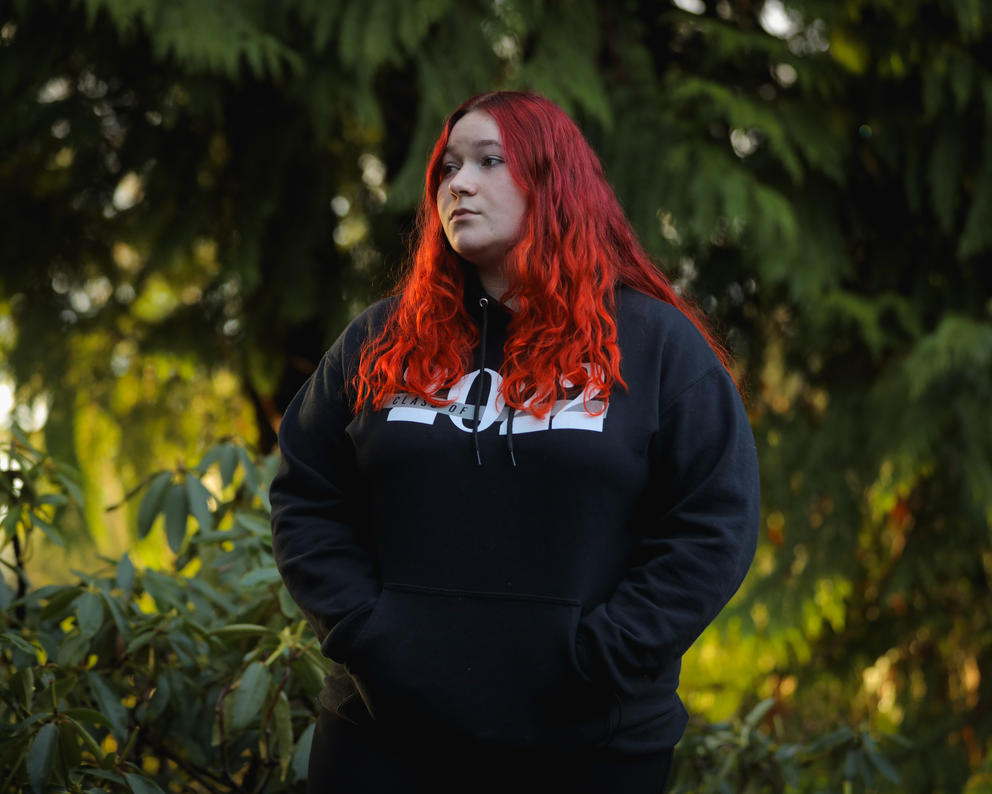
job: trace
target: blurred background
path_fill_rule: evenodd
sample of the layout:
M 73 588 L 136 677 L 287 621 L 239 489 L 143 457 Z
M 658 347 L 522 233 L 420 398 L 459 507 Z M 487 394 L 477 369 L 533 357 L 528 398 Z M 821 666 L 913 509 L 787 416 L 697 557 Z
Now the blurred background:
M 161 468 L 182 470 L 220 440 L 237 439 L 261 456 L 273 451 L 281 411 L 348 320 L 389 289 L 402 265 L 426 157 L 446 115 L 466 97 L 493 88 L 533 88 L 559 103 L 580 122 L 646 247 L 680 288 L 698 301 L 727 341 L 742 377 L 761 462 L 763 505 L 760 547 L 744 590 L 687 657 L 681 692 L 691 711 L 715 722 L 771 698 L 763 723 L 799 740 L 845 724 L 903 736 L 909 744 L 892 757 L 901 779 L 884 790 L 919 792 L 992 791 L 992 4 L 984 0 L 245 0 L 1 0 L 0 5 L 0 441 L 18 427 L 39 449 L 77 469 L 80 510 L 62 517 L 59 545 L 37 532 L 24 564 L 32 585 L 64 583 L 126 553 L 139 569 L 170 568 L 177 554 L 157 533 L 138 538 L 133 490 Z

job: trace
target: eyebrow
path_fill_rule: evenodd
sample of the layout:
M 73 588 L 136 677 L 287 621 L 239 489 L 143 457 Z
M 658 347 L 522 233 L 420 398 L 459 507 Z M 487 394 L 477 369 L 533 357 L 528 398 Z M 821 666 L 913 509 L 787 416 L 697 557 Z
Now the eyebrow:
M 471 148 L 476 149 L 484 148 L 490 146 L 498 146 L 502 148 L 501 142 L 499 140 L 491 139 L 483 139 L 474 142 L 471 146 Z M 451 145 L 445 147 L 444 154 L 449 153 L 452 149 Z

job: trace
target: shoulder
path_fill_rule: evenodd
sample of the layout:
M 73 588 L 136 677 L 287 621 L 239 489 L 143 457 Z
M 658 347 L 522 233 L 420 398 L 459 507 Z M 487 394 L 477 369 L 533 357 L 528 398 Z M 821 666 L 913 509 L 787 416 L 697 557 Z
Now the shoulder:
M 397 296 L 391 296 L 379 300 L 370 305 L 351 320 L 326 353 L 329 358 L 345 363 L 357 356 L 367 341 L 375 338 L 382 330 L 394 310 L 399 299 Z
M 704 370 L 720 363 L 708 342 L 689 317 L 672 304 L 625 285 L 618 290 L 616 314 L 621 346 L 636 349 L 643 346 L 659 355 L 671 364 L 679 362 L 684 366 Z
M 707 340 L 689 317 L 672 304 L 625 286 L 619 290 L 617 305 L 617 325 L 623 375 L 628 382 L 638 381 L 647 387 L 652 381 L 656 386 L 659 404 L 663 409 L 681 399 L 689 399 L 701 389 L 710 392 L 714 390 L 737 397 L 737 387 Z

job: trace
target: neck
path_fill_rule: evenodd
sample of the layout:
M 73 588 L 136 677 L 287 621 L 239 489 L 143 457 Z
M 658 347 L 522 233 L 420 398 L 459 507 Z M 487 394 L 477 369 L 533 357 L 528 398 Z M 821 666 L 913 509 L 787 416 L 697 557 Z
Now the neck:
M 497 300 L 502 302 L 503 297 L 508 290 L 509 285 L 505 273 L 502 268 L 493 267 L 489 268 L 485 268 L 476 266 L 476 271 L 480 282 L 486 293 Z

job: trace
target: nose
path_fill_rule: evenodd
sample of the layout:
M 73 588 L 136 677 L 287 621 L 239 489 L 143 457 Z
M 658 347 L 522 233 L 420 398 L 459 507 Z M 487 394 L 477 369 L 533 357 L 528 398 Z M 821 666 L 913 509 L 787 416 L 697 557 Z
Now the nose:
M 476 187 L 475 182 L 471 177 L 466 166 L 463 166 L 454 173 L 449 182 L 449 190 L 452 195 L 456 196 L 474 194 Z

